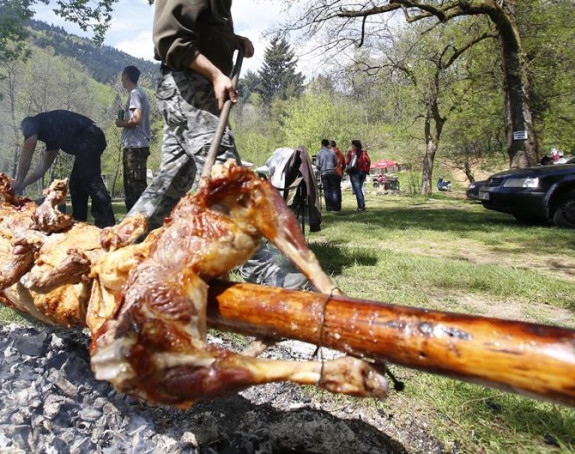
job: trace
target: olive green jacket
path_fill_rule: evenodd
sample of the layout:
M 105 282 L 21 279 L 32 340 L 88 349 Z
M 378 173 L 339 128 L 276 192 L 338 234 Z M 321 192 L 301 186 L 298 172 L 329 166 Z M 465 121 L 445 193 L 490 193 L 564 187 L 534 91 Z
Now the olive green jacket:
M 156 0 L 153 33 L 153 39 L 155 47 L 155 57 L 168 67 L 176 70 L 188 68 L 200 52 L 206 57 L 226 75 L 230 75 L 233 65 L 233 54 L 237 47 L 237 40 L 233 30 L 233 23 L 231 15 L 231 0 Z

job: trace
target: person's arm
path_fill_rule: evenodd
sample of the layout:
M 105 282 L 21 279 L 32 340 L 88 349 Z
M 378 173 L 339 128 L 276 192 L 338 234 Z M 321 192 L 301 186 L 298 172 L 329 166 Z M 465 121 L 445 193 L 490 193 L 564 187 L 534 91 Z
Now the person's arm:
M 233 86 L 231 79 L 220 71 L 211 61 L 202 54 L 198 53 L 191 63 L 190 68 L 194 71 L 199 73 L 212 82 L 219 108 L 222 109 L 224 103 L 228 98 L 235 104 L 238 99 L 238 92 Z M 253 56 L 254 52 L 254 46 L 248 38 L 236 35 L 237 45 L 244 53 L 244 57 L 249 58 Z
M 29 176 L 25 179 L 23 183 L 22 188 L 23 189 L 36 181 L 42 177 L 47 171 L 50 167 L 54 161 L 58 153 L 58 150 L 46 150 L 43 154 L 42 158 L 39 163 Z
M 143 112 L 142 108 L 143 102 L 141 93 L 137 90 L 133 90 L 129 96 L 129 102 L 130 118 L 123 120 L 116 119 L 116 126 L 123 128 L 134 128 L 141 124 L 143 120 Z
M 37 135 L 33 135 L 25 139 L 22 150 L 20 154 L 18 165 L 16 180 L 13 185 L 14 191 L 19 192 L 23 190 L 25 186 L 24 181 L 28 173 L 31 163 L 33 155 L 37 142 Z
M 316 158 L 316 161 L 317 167 L 320 171 L 323 170 L 324 164 L 324 157 L 323 153 L 319 152 Z
M 123 128 L 133 128 L 141 124 L 142 120 L 142 109 L 133 109 L 130 117 L 128 120 L 124 120 L 116 119 L 116 126 Z
M 238 99 L 238 92 L 233 86 L 231 79 L 224 74 L 207 58 L 203 54 L 199 53 L 190 65 L 190 69 L 204 76 L 212 83 L 220 111 L 228 98 L 234 103 L 236 103 Z

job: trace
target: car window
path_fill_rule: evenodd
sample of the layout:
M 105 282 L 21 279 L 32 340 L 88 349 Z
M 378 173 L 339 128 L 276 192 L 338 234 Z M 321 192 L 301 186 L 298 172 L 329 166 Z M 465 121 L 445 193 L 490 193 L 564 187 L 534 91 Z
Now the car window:
M 570 159 L 567 161 L 567 164 L 575 164 L 575 157 Z

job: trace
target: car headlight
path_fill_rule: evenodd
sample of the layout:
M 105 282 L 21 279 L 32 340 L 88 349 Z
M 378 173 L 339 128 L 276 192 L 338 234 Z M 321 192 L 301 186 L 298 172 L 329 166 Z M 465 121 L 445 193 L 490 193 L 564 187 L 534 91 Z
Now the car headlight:
M 539 178 L 511 178 L 506 180 L 503 184 L 504 187 L 509 187 L 530 188 L 535 188 L 539 187 Z

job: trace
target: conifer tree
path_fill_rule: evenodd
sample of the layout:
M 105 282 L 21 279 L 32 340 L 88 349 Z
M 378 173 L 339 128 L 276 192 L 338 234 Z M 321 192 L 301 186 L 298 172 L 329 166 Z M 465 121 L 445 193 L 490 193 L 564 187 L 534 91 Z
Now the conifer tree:
M 299 97 L 303 91 L 305 77 L 300 73 L 296 71 L 297 60 L 291 47 L 285 38 L 276 35 L 272 39 L 269 46 L 265 51 L 263 67 L 258 73 L 259 79 L 257 90 L 262 96 L 263 104 L 269 107 L 274 99 L 279 99 L 284 100 L 294 96 Z

